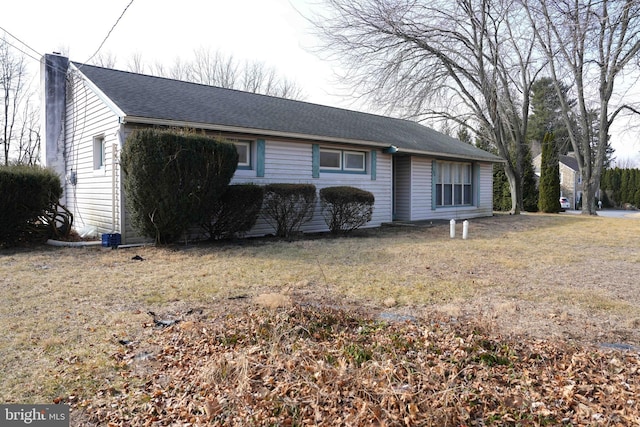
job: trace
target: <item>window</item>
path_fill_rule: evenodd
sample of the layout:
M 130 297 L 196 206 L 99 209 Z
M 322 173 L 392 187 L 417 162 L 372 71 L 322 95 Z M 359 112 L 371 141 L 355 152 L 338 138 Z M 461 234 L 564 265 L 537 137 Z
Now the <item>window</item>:
M 238 163 L 238 168 L 251 168 L 251 141 L 241 141 L 233 140 L 234 143 L 239 156 Z
M 348 171 L 365 172 L 365 153 L 361 152 L 344 152 L 344 170 Z
M 472 164 L 467 163 L 437 162 L 436 177 L 436 183 L 435 187 L 436 191 L 436 206 L 464 206 L 473 204 L 472 187 Z
M 100 136 L 93 139 L 93 156 L 94 170 L 99 170 L 105 168 L 105 145 L 104 136 Z
M 361 173 L 366 172 L 366 165 L 365 163 L 366 157 L 364 152 L 350 151 L 324 149 L 320 148 L 320 168 L 325 171 L 339 171 Z

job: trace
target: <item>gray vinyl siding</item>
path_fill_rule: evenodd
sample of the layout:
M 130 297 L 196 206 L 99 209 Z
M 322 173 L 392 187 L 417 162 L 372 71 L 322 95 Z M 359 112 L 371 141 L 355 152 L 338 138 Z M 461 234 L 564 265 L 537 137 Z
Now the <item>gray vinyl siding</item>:
M 394 162 L 395 174 L 394 172 L 395 206 L 395 220 L 407 221 L 411 220 L 411 199 L 412 195 L 411 176 L 411 158 L 407 157 L 396 157 Z
M 489 163 L 483 163 L 479 165 L 480 167 L 480 182 L 479 184 L 481 189 L 478 209 L 482 216 L 491 216 L 493 213 L 493 164 Z
M 412 165 L 411 170 L 411 216 L 412 220 L 428 219 L 433 213 L 431 200 L 432 186 L 432 159 L 421 157 L 412 157 L 411 160 Z
M 67 208 L 74 214 L 74 229 L 79 230 L 89 226 L 96 227 L 98 234 L 119 232 L 120 212 L 119 198 L 120 188 L 120 172 L 118 164 L 114 160 L 114 146 L 119 146 L 117 131 L 119 127 L 117 115 L 103 103 L 97 95 L 79 79 L 70 77 L 67 92 L 67 115 L 65 119 L 65 148 L 66 166 L 64 188 Z M 94 137 L 104 137 L 104 168 L 94 171 Z M 72 171 L 76 173 L 77 181 L 75 186 L 69 181 Z M 116 199 L 115 210 L 113 203 Z
M 258 177 L 256 170 L 256 143 L 252 147 L 252 169 L 238 169 L 232 179 L 231 184 L 251 183 L 259 185 L 265 185 L 273 183 L 307 183 L 314 184 L 319 192 L 323 187 L 349 185 L 372 192 L 376 198 L 372 220 L 364 227 L 376 227 L 394 220 L 392 188 L 392 179 L 395 179 L 395 220 L 412 221 L 435 219 L 465 219 L 492 215 L 492 163 L 479 164 L 479 179 L 474 175 L 474 187 L 479 184 L 482 189 L 473 193 L 481 195 L 477 205 L 472 206 L 432 209 L 432 158 L 415 156 L 397 157 L 392 169 L 393 157 L 378 150 L 376 154 L 376 178 L 371 178 L 371 148 L 367 148 L 325 143 L 319 144 L 324 148 L 366 152 L 366 174 L 326 172 L 321 171 L 318 178 L 313 178 L 313 156 L 312 152 L 314 143 L 302 140 L 281 140 L 273 138 L 262 138 L 265 142 L 264 177 Z M 308 233 L 327 231 L 327 226 L 322 215 L 318 199 L 312 221 L 303 225 L 301 231 Z M 263 217 L 259 217 L 255 227 L 245 236 L 250 237 L 274 234 L 274 229 Z M 146 240 L 136 235 L 130 224 L 129 217 L 125 212 L 126 230 L 122 238 L 128 243 L 138 243 Z M 192 230 L 192 238 L 202 237 L 199 230 Z M 256 141 L 256 137 L 233 136 Z M 395 178 L 391 177 L 395 167 Z
M 365 151 L 366 155 L 367 170 L 366 174 L 320 172 L 320 178 L 312 178 L 312 143 L 304 141 L 282 141 L 270 139 L 265 139 L 265 177 L 257 177 L 255 171 L 238 170 L 232 180 L 232 184 L 245 183 L 252 183 L 263 185 L 274 183 L 309 183 L 315 185 L 318 191 L 324 187 L 349 185 L 372 192 L 375 198 L 374 210 L 372 220 L 364 227 L 376 227 L 391 220 L 391 156 L 378 152 L 376 156 L 376 180 L 371 180 L 371 154 L 370 150 L 338 145 L 322 144 L 323 147 L 346 150 Z M 319 199 L 312 220 L 302 226 L 301 230 L 306 233 L 327 231 L 327 227 L 321 212 Z M 273 234 L 275 229 L 261 216 L 256 225 L 247 235 L 252 236 L 259 236 Z
M 474 206 L 447 207 L 445 208 L 439 207 L 426 218 L 415 218 L 418 219 L 466 219 L 490 216 L 494 215 L 493 214 L 493 164 L 489 163 L 479 163 L 479 180 L 474 172 L 473 178 Z M 479 200 L 475 200 L 476 194 L 479 194 Z M 478 185 L 480 186 L 478 191 Z
M 435 219 L 462 219 L 486 216 L 492 216 L 492 163 L 479 163 L 479 173 L 473 177 L 474 187 L 474 195 L 479 195 L 479 199 L 474 201 L 473 206 L 440 207 L 432 208 L 436 205 L 432 202 L 433 177 L 432 170 L 433 159 L 428 157 L 413 156 L 409 157 L 397 157 L 394 162 L 395 196 L 395 220 L 402 221 L 415 221 Z

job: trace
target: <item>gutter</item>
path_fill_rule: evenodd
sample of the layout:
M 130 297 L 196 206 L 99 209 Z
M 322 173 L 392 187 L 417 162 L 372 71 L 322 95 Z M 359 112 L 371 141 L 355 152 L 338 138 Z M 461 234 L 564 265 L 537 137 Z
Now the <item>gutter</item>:
M 268 135 L 274 137 L 278 137 L 322 142 L 339 143 L 380 148 L 382 150 L 388 148 L 391 144 L 355 139 L 331 137 L 290 132 L 277 131 L 265 129 L 250 128 L 184 121 L 180 121 L 167 119 L 155 119 L 144 117 L 121 115 L 118 121 L 122 124 L 140 124 L 184 128 L 202 129 L 212 131 L 258 135 Z M 505 163 L 505 160 L 494 155 L 495 159 L 490 159 L 482 157 L 459 155 L 408 149 L 400 147 L 395 154 L 411 154 L 429 157 L 448 159 L 461 159 L 493 163 Z

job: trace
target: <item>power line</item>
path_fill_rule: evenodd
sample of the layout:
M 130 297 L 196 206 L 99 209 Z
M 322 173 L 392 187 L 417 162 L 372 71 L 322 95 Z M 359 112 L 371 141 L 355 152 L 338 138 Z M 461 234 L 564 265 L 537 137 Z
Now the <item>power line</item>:
M 128 9 L 134 1 L 135 0 L 131 0 L 125 8 L 114 24 L 109 31 L 98 48 L 95 52 L 90 58 L 85 61 L 85 63 L 89 63 L 98 53 L 106 42 L 110 36 L 112 32 L 120 21 Z
M 33 52 L 38 56 L 37 58 L 28 53 L 11 43 L 5 39 L 6 43 L 22 53 L 27 56 L 39 62 L 42 56 L 38 51 L 34 49 L 17 37 L 3 27 L 0 26 L 0 30 L 4 31 L 4 33 L 8 35 L 26 47 Z

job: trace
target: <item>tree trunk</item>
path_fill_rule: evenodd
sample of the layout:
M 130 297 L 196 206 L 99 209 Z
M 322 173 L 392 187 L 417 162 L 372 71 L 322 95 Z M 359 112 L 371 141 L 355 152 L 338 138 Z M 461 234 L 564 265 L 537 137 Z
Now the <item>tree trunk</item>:
M 583 176 L 583 187 L 582 202 L 582 206 L 581 213 L 587 215 L 597 215 L 595 196 L 598 188 L 592 177 L 588 182 Z
M 511 196 L 511 209 L 510 214 L 516 215 L 520 214 L 523 201 L 521 186 L 518 178 L 510 164 L 506 164 L 504 170 L 505 168 L 505 174 L 509 183 Z

